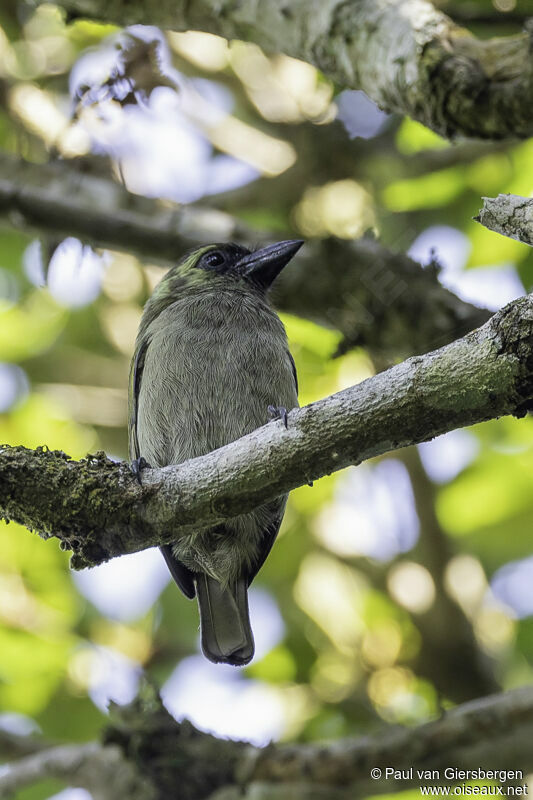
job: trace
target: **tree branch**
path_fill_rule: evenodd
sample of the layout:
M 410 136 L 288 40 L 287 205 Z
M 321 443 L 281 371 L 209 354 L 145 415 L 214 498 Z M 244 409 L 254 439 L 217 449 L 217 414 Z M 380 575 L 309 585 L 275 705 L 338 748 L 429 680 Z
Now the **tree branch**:
M 0 752 L 1 756 L 21 756 L 36 753 L 51 746 L 51 743 L 35 735 L 25 735 L 14 733 L 3 728 L 0 728 Z
M 437 4 L 446 13 L 454 19 L 462 23 L 478 25 L 484 25 L 491 26 L 496 25 L 507 28 L 514 26 L 519 26 L 523 27 L 531 16 L 527 7 L 501 10 L 493 6 L 486 7 L 485 5 L 476 2 L 470 3 L 463 3 L 452 0 L 440 0 Z
M 438 720 L 413 728 L 393 728 L 380 735 L 352 740 L 337 741 L 331 745 L 288 745 L 270 748 L 258 752 L 252 758 L 248 773 L 249 779 L 269 782 L 294 781 L 342 786 L 352 785 L 354 790 L 352 797 L 404 789 L 410 786 L 428 783 L 445 784 L 444 775 L 435 780 L 419 780 L 416 769 L 435 769 L 442 773 L 446 767 L 529 769 L 533 761 L 533 754 L 521 737 L 533 731 L 533 692 L 529 686 L 504 694 L 494 695 L 459 706 Z M 383 771 L 383 779 L 387 766 L 397 770 L 413 768 L 413 778 L 404 780 L 377 780 L 369 778 L 371 769 L 377 767 Z
M 483 206 L 478 216 L 474 218 L 488 229 L 527 244 L 533 247 L 533 199 L 510 194 L 501 194 L 496 198 L 483 197 Z
M 510 148 L 510 141 L 483 141 L 466 139 L 455 142 L 448 147 L 422 150 L 404 157 L 403 166 L 407 176 L 418 176 L 459 165 L 472 163 L 487 156 L 500 153 L 508 153 Z
M 106 741 L 119 745 L 123 751 L 155 785 L 163 797 L 169 797 L 179 774 L 180 786 L 186 787 L 184 800 L 197 800 L 208 797 L 212 800 L 295 798 L 314 800 L 320 798 L 351 799 L 430 783 L 443 785 L 463 782 L 445 780 L 444 769 L 451 767 L 466 769 L 522 769 L 525 774 L 533 768 L 533 750 L 530 743 L 533 732 L 533 692 L 530 686 L 503 694 L 498 694 L 457 707 L 439 719 L 414 728 L 388 727 L 372 736 L 325 743 L 272 745 L 261 749 L 243 743 L 217 739 L 194 729 L 190 722 L 176 723 L 162 706 L 137 700 L 128 707 L 115 708 L 111 715 L 111 726 L 106 735 Z M 385 776 L 387 768 L 413 770 L 413 777 L 400 780 Z M 434 769 L 440 772 L 439 780 L 418 779 L 416 769 Z M 382 779 L 371 779 L 371 769 L 382 770 Z
M 461 778 L 447 779 L 443 771 L 449 767 L 460 769 L 522 770 L 524 775 L 533 769 L 533 689 L 527 687 L 473 701 L 449 711 L 439 719 L 413 728 L 385 727 L 373 736 L 341 740 L 333 743 L 270 745 L 264 748 L 253 747 L 247 743 L 221 739 L 199 731 L 188 721 L 179 723 L 170 716 L 153 690 L 143 686 L 139 697 L 127 706 L 111 705 L 110 724 L 104 734 L 104 742 L 54 747 L 0 768 L 0 797 L 6 797 L 13 792 L 49 776 L 58 777 L 69 784 L 88 788 L 96 800 L 110 800 L 119 797 L 143 800 L 175 796 L 176 786 L 180 786 L 180 800 L 237 800 L 283 800 L 288 797 L 304 800 L 351 800 L 371 794 L 403 790 L 411 786 L 432 784 L 443 785 L 465 782 Z M 418 777 L 417 770 L 438 770 L 434 779 Z M 412 777 L 387 774 L 386 769 L 412 771 Z M 371 778 L 371 770 L 377 770 L 381 777 Z
M 381 365 L 423 353 L 452 341 L 489 320 L 491 313 L 463 301 L 442 286 L 438 279 L 439 266 L 434 263 L 424 267 L 403 254 L 390 251 L 370 236 L 355 241 L 332 239 L 307 242 L 289 269 L 285 270 L 273 292 L 275 307 L 340 330 L 343 336 L 337 352 L 341 354 L 353 347 L 365 347 Z
M 464 302 L 441 285 L 435 268 L 426 268 L 404 255 L 391 252 L 374 239 L 367 237 L 357 241 L 335 240 L 310 240 L 281 278 L 275 292 L 276 305 L 281 309 L 337 329 L 343 334 L 342 352 L 354 346 L 364 346 L 384 360 L 393 361 L 430 350 L 463 334 L 486 321 L 490 312 Z M 186 249 L 214 241 L 235 241 L 248 244 L 266 241 L 268 233 L 251 229 L 230 215 L 215 210 L 193 206 L 163 209 L 158 201 L 133 195 L 109 178 L 77 171 L 64 160 L 45 165 L 30 164 L 0 153 L 0 214 L 14 224 L 48 235 L 77 236 L 95 246 L 126 250 L 150 259 L 171 262 Z
M 60 4 L 72 15 L 104 20 L 121 24 L 144 23 L 179 30 L 203 30 L 226 37 L 253 41 L 268 51 L 281 51 L 314 64 L 341 86 L 363 90 L 384 109 L 411 116 L 446 137 L 467 136 L 494 139 L 510 136 L 527 137 L 533 132 L 533 74 L 528 33 L 480 41 L 424 0 L 315 0 L 308 2 L 293 0 L 259 3 L 255 0 L 204 0 L 192 3 L 182 0 L 153 5 L 149 0 L 61 0 Z
M 79 170 L 73 169 L 70 163 L 58 160 L 44 165 L 32 164 L 5 154 L 0 154 L 0 215 L 6 217 L 11 224 L 58 236 L 78 236 L 100 247 L 120 249 L 169 262 L 186 249 L 213 241 L 212 236 L 240 241 L 247 235 L 247 229 L 233 217 L 215 210 L 183 206 L 168 210 L 160 202 L 132 194 L 109 178 L 84 172 L 84 161 L 78 162 Z
M 71 461 L 64 453 L 5 446 L 0 451 L 0 509 L 3 517 L 37 529 L 44 537 L 57 536 L 65 549 L 74 550 L 73 566 L 77 568 L 97 564 L 115 556 L 168 542 L 204 526 L 210 526 L 251 509 L 298 486 L 345 467 L 404 446 L 425 441 L 450 430 L 508 414 L 523 416 L 533 403 L 533 294 L 509 304 L 477 331 L 425 356 L 412 358 L 353 387 L 289 413 L 288 430 L 277 420 L 214 452 L 179 465 L 143 471 L 143 487 L 135 482 L 126 464 L 114 464 L 101 453 L 80 462 Z

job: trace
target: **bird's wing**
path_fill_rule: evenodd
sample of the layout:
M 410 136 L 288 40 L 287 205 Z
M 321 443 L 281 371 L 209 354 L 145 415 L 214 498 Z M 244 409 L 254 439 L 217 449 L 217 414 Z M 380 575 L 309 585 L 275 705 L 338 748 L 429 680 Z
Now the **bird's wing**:
M 263 532 L 259 554 L 247 576 L 249 586 L 263 565 L 271 550 L 277 536 L 283 517 L 286 500 L 284 498 L 280 504 L 280 500 L 274 501 L 273 516 L 272 520 Z M 298 393 L 298 381 L 295 363 L 291 353 L 287 349 L 287 354 L 291 364 L 294 378 L 296 393 Z
M 145 339 L 136 350 L 131 365 L 129 385 L 129 451 L 131 460 L 139 460 L 141 456 L 137 430 L 138 412 L 138 402 L 143 372 L 149 341 Z M 160 548 L 173 578 L 185 596 L 192 599 L 195 595 L 195 588 L 192 572 L 174 557 L 171 545 L 165 545 Z
M 290 351 L 287 351 L 292 368 L 293 373 L 294 377 L 296 392 L 297 395 L 298 393 L 298 381 L 297 372 L 294 360 Z
M 129 454 L 132 461 L 141 458 L 137 432 L 138 403 L 140 388 L 147 349 L 149 344 L 148 340 L 144 340 L 137 348 L 133 357 L 130 370 L 129 383 L 129 421 L 128 425 L 129 445 Z
M 194 581 L 193 573 L 174 556 L 172 550 L 172 545 L 164 545 L 159 548 L 164 557 L 168 568 L 175 582 L 184 595 L 190 599 L 195 597 L 196 591 Z
M 286 499 L 282 497 L 282 503 L 280 507 L 280 500 L 274 501 L 273 516 L 271 522 L 267 525 L 262 533 L 262 538 L 258 556 L 248 572 L 246 576 L 249 586 L 265 562 L 272 548 L 281 525 Z

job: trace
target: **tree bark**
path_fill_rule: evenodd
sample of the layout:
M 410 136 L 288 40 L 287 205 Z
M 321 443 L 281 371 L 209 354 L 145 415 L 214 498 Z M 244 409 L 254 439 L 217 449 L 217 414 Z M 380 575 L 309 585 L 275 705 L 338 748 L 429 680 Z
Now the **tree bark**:
M 493 139 L 530 136 L 533 130 L 533 75 L 529 33 L 480 41 L 424 0 L 277 0 L 258 2 L 254 0 L 201 0 L 191 3 L 184 0 L 155 4 L 147 0 L 60 0 L 59 4 L 73 16 L 83 16 L 124 25 L 141 23 L 179 30 L 194 29 L 257 43 L 267 51 L 282 52 L 314 64 L 340 86 L 363 90 L 383 109 L 411 116 L 446 137 L 468 136 Z
M 483 197 L 484 204 L 479 214 L 475 219 L 487 228 L 493 231 L 533 246 L 533 199 L 510 194 L 501 194 L 496 198 Z
M 346 800 L 427 785 L 451 786 L 464 783 L 475 776 L 446 777 L 445 770 L 514 770 L 514 783 L 523 784 L 527 773 L 533 769 L 533 692 L 530 686 L 470 702 L 451 710 L 439 719 L 414 728 L 388 727 L 372 736 L 340 740 L 332 743 L 290 744 L 273 744 L 261 749 L 242 742 L 223 740 L 197 730 L 187 721 L 178 724 L 169 714 L 156 696 L 147 696 L 146 689 L 130 706 L 112 707 L 110 725 L 104 735 L 104 742 L 53 748 L 18 760 L 0 774 L 0 797 L 6 796 L 10 790 L 32 783 L 45 775 L 59 777 L 72 785 L 87 787 L 100 800 L 114 800 L 118 797 L 152 800 L 175 797 L 178 786 L 180 800 L 287 800 L 292 797 L 301 800 Z M 418 775 L 417 770 L 435 770 L 433 777 Z M 504 787 L 509 778 L 499 775 Z
M 38 530 L 44 537 L 57 536 L 65 549 L 74 550 L 73 567 L 92 566 L 118 555 L 169 542 L 201 526 L 210 526 L 249 510 L 292 489 L 343 468 L 396 449 L 427 440 L 451 430 L 508 414 L 523 416 L 533 405 L 533 294 L 510 303 L 482 327 L 447 346 L 422 357 L 414 357 L 351 388 L 289 413 L 287 430 L 281 421 L 274 421 L 223 448 L 179 465 L 143 471 L 143 487 L 137 485 L 126 464 L 114 464 L 101 453 L 76 463 L 63 453 L 4 446 L 0 451 L 0 508 L 2 516 Z
M 494 695 L 459 706 L 446 714 L 440 719 L 415 728 L 392 728 L 383 734 L 361 739 L 338 741 L 330 745 L 286 745 L 258 751 L 249 770 L 254 780 L 294 782 L 300 781 L 338 786 L 352 785 L 352 797 L 395 790 L 428 783 L 440 785 L 446 784 L 444 771 L 447 767 L 524 770 L 524 775 L 533 759 L 533 753 L 526 743 L 520 741 L 525 729 L 533 731 L 533 692 L 529 686 L 503 694 Z M 407 770 L 413 767 L 413 778 L 386 777 L 386 768 Z M 440 776 L 433 779 L 420 779 L 416 769 L 436 769 Z M 382 774 L 374 779 L 370 773 L 377 768 Z

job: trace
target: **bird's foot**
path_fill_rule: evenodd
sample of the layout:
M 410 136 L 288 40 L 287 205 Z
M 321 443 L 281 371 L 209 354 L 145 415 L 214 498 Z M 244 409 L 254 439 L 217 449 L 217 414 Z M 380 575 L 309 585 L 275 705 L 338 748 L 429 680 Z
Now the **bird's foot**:
M 141 476 L 141 471 L 146 468 L 151 468 L 151 466 L 143 457 L 137 458 L 139 459 L 134 459 L 131 463 L 131 469 L 135 477 L 140 485 L 142 485 Z
M 281 406 L 269 405 L 267 409 L 270 420 L 282 420 L 286 429 L 288 428 L 288 413 L 286 408 Z

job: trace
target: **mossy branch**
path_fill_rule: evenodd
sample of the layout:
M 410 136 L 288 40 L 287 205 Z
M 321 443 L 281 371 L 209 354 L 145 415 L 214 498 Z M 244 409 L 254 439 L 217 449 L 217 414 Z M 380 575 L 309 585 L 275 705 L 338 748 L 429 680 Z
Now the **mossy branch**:
M 63 453 L 4 446 L 0 451 L 0 514 L 6 519 L 12 519 L 46 537 L 59 537 L 64 548 L 74 550 L 73 567 L 93 566 L 113 557 L 171 541 L 254 508 L 264 502 L 328 474 L 398 448 L 428 440 L 447 431 L 505 415 L 523 416 L 533 405 L 533 294 L 507 305 L 478 330 L 434 352 L 408 360 L 357 385 L 289 413 L 287 431 L 281 421 L 273 421 L 219 450 L 175 466 L 144 470 L 140 487 L 126 464 L 108 461 L 102 452 L 76 463 Z

